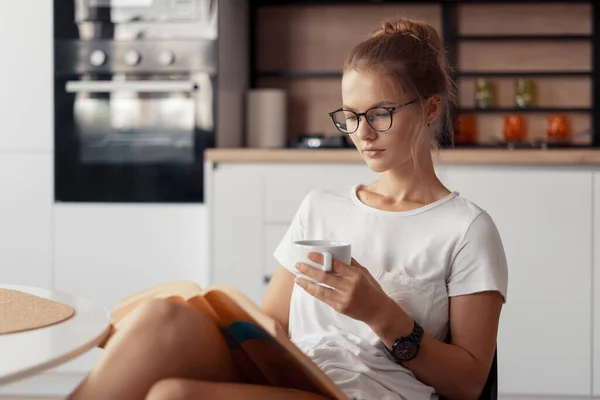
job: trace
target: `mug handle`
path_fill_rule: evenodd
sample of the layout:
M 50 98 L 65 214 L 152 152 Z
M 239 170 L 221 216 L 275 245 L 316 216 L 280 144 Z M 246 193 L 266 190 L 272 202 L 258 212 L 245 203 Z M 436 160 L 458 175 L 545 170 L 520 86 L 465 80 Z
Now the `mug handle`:
M 328 272 L 330 272 L 332 269 L 332 264 L 333 258 L 331 253 L 323 251 L 322 253 L 323 257 L 323 271 Z

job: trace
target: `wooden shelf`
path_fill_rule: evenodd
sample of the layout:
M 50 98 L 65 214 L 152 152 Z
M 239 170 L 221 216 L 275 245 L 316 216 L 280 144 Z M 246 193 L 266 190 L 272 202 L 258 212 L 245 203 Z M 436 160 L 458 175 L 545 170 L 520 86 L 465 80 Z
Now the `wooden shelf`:
M 586 164 L 600 165 L 600 149 L 591 148 L 583 149 L 518 149 L 514 150 L 502 149 L 471 148 L 467 149 L 445 149 L 432 152 L 432 156 L 441 164 L 471 164 L 484 165 L 488 164 L 525 165 L 582 165 Z M 205 161 L 219 163 L 360 163 L 364 162 L 359 153 L 354 149 L 347 150 L 339 149 L 330 150 L 322 149 L 315 150 L 309 149 L 263 149 L 241 148 L 223 149 L 208 149 L 205 153 Z
M 456 40 L 473 41 L 546 41 L 589 40 L 593 39 L 593 35 L 585 35 L 574 34 L 570 35 L 460 35 L 456 37 Z
M 570 77 L 591 76 L 591 71 L 453 71 L 455 77 Z M 276 78 L 299 79 L 341 79 L 343 75 L 341 71 L 337 72 L 333 71 L 328 72 L 324 71 L 315 71 L 311 72 L 305 71 L 270 71 L 266 72 L 256 72 L 256 78 Z
M 341 71 L 337 72 L 330 72 L 318 71 L 314 72 L 292 71 L 271 71 L 267 72 L 257 72 L 256 75 L 259 78 L 278 78 L 301 79 L 341 79 L 343 75 Z
M 276 6 L 319 5 L 325 6 L 338 5 L 362 5 L 369 6 L 385 4 L 414 4 L 415 0 L 252 0 L 251 3 L 254 6 Z M 420 0 L 419 3 L 426 4 L 473 4 L 478 5 L 483 2 L 480 0 Z M 565 0 L 504 0 L 500 1 L 490 1 L 490 3 L 514 3 L 518 4 L 553 3 L 565 3 Z M 591 0 L 570 0 L 569 3 L 587 3 Z
M 591 76 L 593 72 L 589 71 L 454 71 L 453 75 L 457 77 L 570 77 Z
M 458 113 L 587 113 L 593 110 L 590 108 L 584 108 L 552 107 L 538 107 L 528 108 L 506 107 L 493 107 L 489 108 L 462 108 L 458 109 Z

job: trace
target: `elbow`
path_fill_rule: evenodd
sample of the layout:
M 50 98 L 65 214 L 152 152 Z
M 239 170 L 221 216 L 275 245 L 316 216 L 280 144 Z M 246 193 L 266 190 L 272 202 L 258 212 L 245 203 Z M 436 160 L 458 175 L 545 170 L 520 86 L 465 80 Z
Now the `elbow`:
M 484 388 L 487 377 L 485 376 L 481 377 L 477 376 L 465 383 L 465 385 L 462 396 L 460 396 L 460 399 L 469 400 L 479 400 L 480 397 Z
M 451 400 L 479 400 L 483 390 L 485 384 L 485 380 L 473 377 L 476 379 L 467 379 L 462 382 L 459 387 L 457 387 L 454 393 L 447 395 L 446 399 Z
M 451 400 L 479 400 L 481 392 L 476 390 L 471 390 L 470 388 L 462 387 L 451 395 L 450 395 L 443 397 L 444 399 Z

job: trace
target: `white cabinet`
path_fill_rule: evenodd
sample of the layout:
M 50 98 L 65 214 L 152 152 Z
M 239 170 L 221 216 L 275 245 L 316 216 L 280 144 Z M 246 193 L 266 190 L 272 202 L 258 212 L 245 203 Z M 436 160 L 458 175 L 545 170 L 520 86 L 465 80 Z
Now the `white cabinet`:
M 221 284 L 235 287 L 255 302 L 259 301 L 263 293 L 262 268 L 264 264 L 262 224 L 263 216 L 263 180 L 257 168 L 251 165 L 218 165 L 214 171 L 209 163 L 206 168 L 207 172 L 206 187 L 206 202 L 209 208 L 210 218 L 209 245 L 211 253 L 210 261 L 211 269 L 211 284 Z
M 111 310 L 120 300 L 136 291 L 170 280 L 192 280 L 206 286 L 208 278 L 206 236 L 207 219 L 204 207 L 199 205 L 87 205 L 61 204 L 55 206 L 55 274 L 56 288 L 90 299 Z
M 261 170 L 264 177 L 265 209 L 265 222 L 287 223 L 291 221 L 302 199 L 313 189 L 331 189 L 349 187 L 358 183 L 368 183 L 376 179 L 377 175 L 373 173 L 363 164 L 313 164 L 309 165 L 289 164 L 265 166 Z
M 528 396 L 535 398 L 558 396 L 562 398 L 591 395 L 592 381 L 592 310 L 600 315 L 600 294 L 595 296 L 596 306 L 592 308 L 592 277 L 596 278 L 596 293 L 600 293 L 600 256 L 596 255 L 596 273 L 592 274 L 592 216 L 595 215 L 595 249 L 600 247 L 600 175 L 596 175 L 596 213 L 592 209 L 592 170 L 586 168 L 474 166 L 441 165 L 436 168 L 441 179 L 451 189 L 456 190 L 488 211 L 496 223 L 502 236 L 509 264 L 508 302 L 503 310 L 498 341 L 499 367 L 499 390 L 503 395 Z M 220 164 L 211 174 L 211 196 L 209 202 L 214 271 L 212 283 L 232 284 L 248 294 L 256 301 L 260 301 L 265 289 L 264 278 L 277 266 L 272 254 L 305 194 L 315 187 L 335 187 L 370 181 L 375 177 L 363 165 L 241 164 Z M 594 371 L 600 389 L 600 364 Z M 600 361 L 600 342 L 593 346 Z M 600 316 L 596 320 L 596 332 L 600 332 Z
M 52 273 L 51 269 L 52 251 L 53 160 L 51 154 L 0 154 L 0 282 L 49 288 L 52 288 Z
M 440 168 L 440 177 L 450 188 L 460 191 L 462 195 L 472 200 L 488 211 L 498 226 L 504 243 L 509 265 L 508 302 L 503 311 L 498 341 L 499 389 L 501 393 L 548 395 L 591 395 L 591 336 L 592 224 L 592 172 L 563 168 L 552 168 L 447 166 Z
M 594 374 L 593 379 L 593 396 L 600 396 L 600 170 L 594 173 L 593 183 L 594 189 L 593 197 L 594 201 L 593 208 L 593 249 L 593 275 L 594 279 L 593 284 L 593 312 L 594 323 L 593 330 L 594 334 L 593 343 L 594 355 L 593 370 Z
M 110 310 L 124 297 L 157 284 L 175 280 L 192 280 L 205 287 L 208 282 L 207 214 L 204 205 L 144 205 L 140 204 L 124 205 L 88 205 L 60 204 L 55 207 L 55 257 L 54 261 L 56 289 L 84 297 L 96 302 Z M 73 372 L 84 372 L 91 367 L 95 356 L 91 354 L 62 367 L 58 370 Z
M 0 120 L 2 124 L 0 130 L 0 153 L 5 150 L 33 151 L 52 151 L 53 147 L 53 41 L 52 19 L 53 13 L 53 1 L 0 1 L 0 54 L 2 54 L 2 64 L 0 77 Z

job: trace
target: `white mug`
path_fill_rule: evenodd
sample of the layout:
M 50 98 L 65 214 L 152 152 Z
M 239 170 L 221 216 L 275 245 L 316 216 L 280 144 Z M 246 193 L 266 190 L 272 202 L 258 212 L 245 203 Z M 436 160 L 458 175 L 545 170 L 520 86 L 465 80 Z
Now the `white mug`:
M 317 240 L 302 240 L 293 242 L 292 251 L 292 260 L 294 264 L 299 262 L 307 264 L 313 267 L 327 272 L 331 272 L 333 259 L 337 259 L 347 264 L 351 264 L 351 245 L 347 243 L 339 241 Z M 307 255 L 312 252 L 321 253 L 324 259 L 322 264 L 316 263 L 308 259 Z M 314 279 L 298 273 L 302 277 L 313 282 L 318 283 Z

